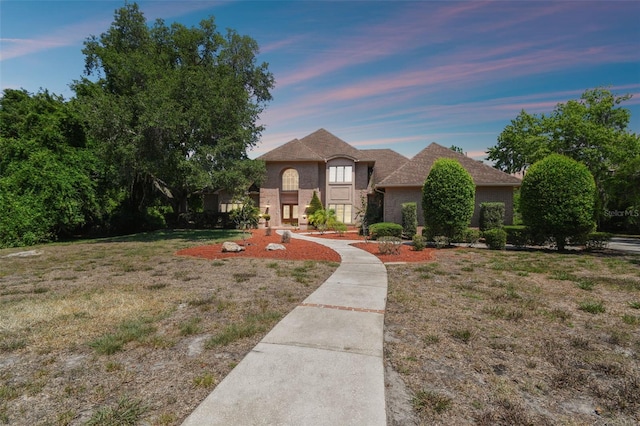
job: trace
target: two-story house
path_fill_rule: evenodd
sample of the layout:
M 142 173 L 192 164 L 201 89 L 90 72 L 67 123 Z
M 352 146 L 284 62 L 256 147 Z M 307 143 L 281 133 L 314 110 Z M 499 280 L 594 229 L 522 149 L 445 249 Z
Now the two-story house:
M 362 207 L 362 198 L 372 200 L 377 193 L 382 200 L 384 221 L 401 223 L 401 204 L 410 201 L 417 202 L 419 225 L 424 223 L 421 206 L 422 186 L 435 160 L 443 157 L 456 159 L 469 171 L 476 185 L 476 208 L 471 225 L 478 226 L 479 204 L 486 201 L 499 201 L 505 203 L 505 223 L 511 223 L 513 216 L 513 193 L 515 188 L 520 186 L 520 180 L 482 163 L 434 143 L 427 147 L 411 159 L 405 157 L 390 149 L 357 149 L 324 129 L 320 129 L 301 139 L 294 139 L 258 157 L 266 163 L 267 175 L 256 196 L 262 213 L 270 214 L 270 226 L 305 226 L 308 222 L 306 211 L 315 190 L 326 208 L 334 209 L 339 220 L 347 224 L 355 224 L 358 209 Z M 220 210 L 229 209 L 226 204 Z

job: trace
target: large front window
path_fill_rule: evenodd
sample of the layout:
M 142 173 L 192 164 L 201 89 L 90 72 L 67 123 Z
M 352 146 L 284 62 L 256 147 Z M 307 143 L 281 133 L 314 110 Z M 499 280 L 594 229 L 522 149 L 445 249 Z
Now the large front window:
M 335 211 L 337 220 L 343 223 L 348 224 L 352 223 L 352 205 L 348 204 L 328 204 L 328 208 Z
M 329 169 L 329 183 L 352 183 L 352 166 L 331 166 Z
M 299 177 L 298 172 L 294 169 L 288 169 L 283 172 L 282 177 L 282 191 L 297 191 L 299 188 Z

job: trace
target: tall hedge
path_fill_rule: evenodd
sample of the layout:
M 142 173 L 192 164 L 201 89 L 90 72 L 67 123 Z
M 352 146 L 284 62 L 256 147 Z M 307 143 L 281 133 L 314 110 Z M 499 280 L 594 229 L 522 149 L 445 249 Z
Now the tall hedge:
M 425 223 L 429 238 L 441 235 L 450 239 L 465 229 L 469 224 L 474 211 L 475 197 L 475 185 L 470 175 L 458 161 L 452 159 L 442 158 L 435 161 L 430 172 L 423 185 L 422 200 Z
M 401 205 L 402 220 L 403 234 L 408 238 L 412 238 L 416 234 L 417 230 L 418 221 L 417 220 L 417 203 L 413 202 L 408 202 Z
M 502 228 L 504 224 L 505 206 L 503 202 L 486 202 L 480 204 L 479 225 L 481 231 L 498 228 Z
M 576 237 L 587 234 L 595 229 L 595 214 L 596 188 L 594 178 L 585 165 L 565 156 L 553 154 L 533 164 L 529 169 L 522 182 L 520 206 L 524 223 L 535 232 L 554 239 L 559 250 L 564 249 L 567 238 Z

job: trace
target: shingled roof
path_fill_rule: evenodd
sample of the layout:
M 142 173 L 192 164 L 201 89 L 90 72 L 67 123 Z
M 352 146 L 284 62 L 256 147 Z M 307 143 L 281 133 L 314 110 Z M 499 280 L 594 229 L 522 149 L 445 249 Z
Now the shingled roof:
M 295 139 L 260 156 L 259 159 L 266 161 L 326 161 L 332 158 L 339 157 L 350 157 L 357 161 L 363 158 L 363 154 L 357 149 L 347 143 L 324 129 L 320 129 L 299 140 Z
M 298 139 L 295 139 L 264 154 L 257 158 L 266 161 L 322 161 L 321 157 L 310 149 Z
M 361 161 L 375 162 L 375 167 L 373 181 L 378 182 L 382 181 L 409 161 L 408 158 L 390 149 L 365 149 L 360 151 L 366 159 Z
M 423 186 L 425 180 L 428 175 L 435 160 L 441 158 L 448 158 L 457 160 L 469 172 L 476 186 L 520 186 L 521 180 L 487 165 L 433 142 L 398 169 L 377 184 L 378 187 L 410 187 Z

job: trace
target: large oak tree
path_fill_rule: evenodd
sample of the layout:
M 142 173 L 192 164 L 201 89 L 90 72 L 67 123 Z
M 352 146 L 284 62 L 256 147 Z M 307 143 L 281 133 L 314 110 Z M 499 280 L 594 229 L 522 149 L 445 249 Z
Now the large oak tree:
M 217 31 L 213 16 L 201 21 L 198 27 L 189 28 L 177 23 L 168 26 L 160 19 L 150 27 L 136 3 L 130 3 L 117 10 L 111 26 L 104 34 L 86 39 L 83 51 L 86 59 L 85 76 L 72 85 L 82 106 L 91 133 L 99 143 L 99 152 L 104 160 L 113 165 L 113 177 L 128 188 L 131 209 L 143 209 L 156 194 L 161 194 L 177 213 L 185 211 L 189 196 L 205 189 L 234 191 L 247 188 L 251 183 L 260 181 L 265 170 L 262 162 L 248 159 L 247 150 L 256 145 L 263 127 L 257 124 L 260 114 L 270 99 L 274 81 L 266 63 L 257 64 L 258 45 L 255 40 L 231 30 L 223 34 Z

